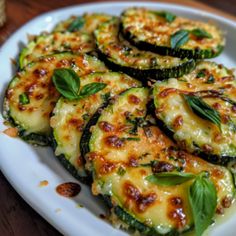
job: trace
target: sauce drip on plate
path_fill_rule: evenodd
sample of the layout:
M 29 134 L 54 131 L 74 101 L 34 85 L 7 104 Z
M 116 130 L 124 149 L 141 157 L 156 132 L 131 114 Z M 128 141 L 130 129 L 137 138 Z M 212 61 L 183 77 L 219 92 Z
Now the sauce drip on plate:
M 56 192 L 60 195 L 66 197 L 74 197 L 79 194 L 81 190 L 81 186 L 79 184 L 71 182 L 66 182 L 68 183 L 63 183 L 57 186 L 56 188 Z

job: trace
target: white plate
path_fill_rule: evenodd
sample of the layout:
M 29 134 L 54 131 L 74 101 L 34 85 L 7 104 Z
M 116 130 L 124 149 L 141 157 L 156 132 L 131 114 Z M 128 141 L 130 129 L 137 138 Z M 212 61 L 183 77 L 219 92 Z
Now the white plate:
M 60 196 L 56 193 L 55 188 L 59 183 L 70 181 L 76 181 L 60 164 L 54 156 L 50 148 L 36 148 L 18 139 L 11 138 L 0 132 L 0 167 L 6 177 L 17 191 L 33 208 L 62 233 L 67 235 L 86 236 L 94 235 L 99 236 L 109 235 L 114 236 L 128 235 L 125 232 L 115 229 L 108 223 L 99 218 L 99 214 L 103 213 L 105 208 L 99 200 L 92 196 L 88 187 L 82 185 L 82 193 L 72 200 Z M 65 19 L 71 15 L 78 15 L 87 12 L 101 12 L 118 15 L 123 9 L 132 6 L 145 6 L 154 9 L 161 9 L 170 11 L 183 16 L 203 20 L 213 20 L 223 29 L 227 32 L 227 45 L 222 55 L 214 60 L 229 67 L 234 67 L 236 60 L 236 47 L 234 46 L 236 41 L 236 23 L 221 17 L 202 11 L 182 6 L 156 3 L 129 2 L 111 3 L 89 4 L 70 7 L 58 10 L 41 15 L 28 23 L 15 32 L 2 47 L 0 53 L 0 61 L 1 81 L 0 85 L 1 97 L 1 103 L 7 85 L 14 73 L 15 69 L 10 62 L 10 58 L 16 58 L 22 44 L 27 42 L 27 34 L 37 34 L 43 31 L 50 31 L 58 21 Z M 236 213 L 225 222 L 212 228 L 210 235 L 217 236 L 224 235 L 231 236 L 235 235 Z M 45 187 L 38 187 L 41 180 L 49 180 L 49 185 Z M 3 118 L 0 116 L 0 131 L 7 129 L 3 124 Z M 78 204 L 83 204 L 83 208 L 78 207 Z

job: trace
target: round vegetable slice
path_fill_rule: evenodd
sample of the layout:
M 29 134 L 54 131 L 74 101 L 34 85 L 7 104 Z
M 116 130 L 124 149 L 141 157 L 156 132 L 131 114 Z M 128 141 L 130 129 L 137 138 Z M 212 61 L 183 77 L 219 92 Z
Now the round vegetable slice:
M 95 32 L 96 41 L 100 56 L 110 68 L 117 71 L 121 71 L 141 80 L 154 79 L 160 79 L 172 77 L 178 77 L 184 74 L 188 73 L 194 68 L 195 64 L 194 59 L 181 59 L 173 57 L 166 56 L 162 56 L 157 54 L 146 51 L 141 51 L 133 46 L 125 40 L 122 37 L 119 33 L 119 26 L 120 22 L 118 18 L 114 17 L 113 19 L 100 25 L 98 29 Z
M 93 121 L 87 128 L 87 143 L 86 166 L 93 174 L 93 179 L 92 190 L 94 195 L 103 195 L 112 208 L 112 212 L 116 214 L 120 220 L 124 221 L 127 229 L 130 226 L 136 229 L 143 235 L 180 235 L 185 231 L 190 230 L 193 224 L 193 218 L 191 208 L 189 201 L 189 189 L 199 176 L 208 173 L 207 181 L 210 181 L 213 190 L 205 200 L 206 202 L 213 198 L 215 203 L 210 203 L 214 215 L 216 204 L 218 209 L 223 209 L 222 202 L 226 199 L 232 201 L 234 194 L 232 175 L 226 168 L 210 164 L 203 160 L 178 149 L 169 138 L 167 138 L 159 128 L 151 124 L 146 118 L 146 106 L 149 100 L 149 92 L 147 88 L 132 88 L 123 93 L 111 104 L 101 112 L 95 114 L 96 124 Z M 158 175 L 169 175 L 168 179 L 160 183 Z M 113 214 L 112 219 L 113 223 L 120 225 L 120 223 Z M 214 190 L 218 196 L 215 200 Z M 82 145 L 86 145 L 85 141 Z M 178 182 L 180 178 L 182 182 Z M 214 186 L 217 186 L 216 191 Z
M 86 33 L 76 32 L 71 33 L 67 32 L 62 33 L 60 32 L 56 32 L 54 33 L 37 36 L 31 41 L 30 41 L 26 47 L 22 49 L 19 59 L 20 67 L 21 69 L 25 66 L 30 62 L 37 60 L 37 58 L 51 54 L 66 51 L 70 51 L 76 53 L 87 53 L 92 52 L 95 48 L 95 44 L 93 39 L 91 35 Z
M 99 72 L 81 77 L 81 84 L 82 88 L 89 83 L 105 83 L 107 86 L 99 92 L 83 99 L 71 101 L 63 97 L 60 98 L 55 107 L 51 119 L 50 123 L 53 129 L 53 134 L 55 141 L 55 153 L 59 158 L 67 169 L 77 178 L 88 182 L 88 177 L 84 167 L 84 160 L 81 155 L 80 146 L 80 140 L 85 126 L 89 121 L 89 120 L 100 107 L 107 103 L 109 98 L 129 88 L 134 87 L 141 86 L 140 82 L 124 74 L 115 72 L 97 73 Z
M 196 69 L 189 74 L 179 78 L 167 80 L 160 83 L 156 83 L 153 93 L 157 117 L 164 122 L 164 125 L 173 132 L 173 136 L 180 146 L 190 152 L 204 153 L 203 157 L 211 161 L 223 164 L 231 159 L 236 157 L 236 80 L 232 71 L 221 65 L 211 62 L 203 61 L 198 63 Z
M 126 39 L 128 40 L 141 49 L 149 50 L 164 55 L 176 56 L 183 58 L 187 57 L 199 59 L 216 57 L 220 54 L 224 47 L 225 43 L 225 39 L 221 30 L 213 24 L 202 22 L 176 16 L 168 12 L 150 10 L 143 8 L 129 8 L 122 13 L 122 31 Z
M 19 128 L 19 135 L 25 140 L 32 143 L 42 145 L 47 145 L 49 141 L 48 138 L 51 131 L 49 123 L 49 119 L 56 102 L 60 95 L 52 83 L 51 76 L 56 68 L 71 68 L 80 76 L 88 74 L 97 71 L 105 72 L 107 70 L 104 64 L 96 58 L 88 55 L 77 55 L 69 53 L 58 53 L 60 54 L 55 54 L 41 58 L 36 62 L 31 63 L 24 68 L 21 72 L 17 73 L 10 83 L 6 92 L 4 103 L 4 115 L 6 119 L 10 120 L 13 124 Z

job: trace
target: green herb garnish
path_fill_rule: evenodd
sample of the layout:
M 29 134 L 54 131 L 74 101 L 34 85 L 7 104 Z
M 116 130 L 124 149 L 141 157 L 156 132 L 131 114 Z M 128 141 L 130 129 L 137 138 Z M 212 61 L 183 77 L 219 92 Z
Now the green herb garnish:
M 189 34 L 191 34 L 197 37 L 198 38 L 212 38 L 211 34 L 210 34 L 203 29 L 196 28 L 198 29 L 190 30 L 192 31 L 182 29 L 178 31 L 171 35 L 170 43 L 171 47 L 172 48 L 178 48 L 186 43 L 189 39 Z
M 107 84 L 103 83 L 93 82 L 95 83 L 91 83 L 84 86 L 80 91 L 79 96 L 84 98 L 92 95 L 97 93 L 99 91 L 105 88 L 107 86 L 105 85 Z
M 25 93 L 23 93 L 19 95 L 19 102 L 21 105 L 25 105 L 30 103 L 30 101 L 28 95 Z
M 189 32 L 186 30 L 180 30 L 171 35 L 170 42 L 171 48 L 178 48 L 186 43 L 189 39 Z
M 140 138 L 134 137 L 124 137 L 120 139 L 123 141 L 140 141 Z
M 195 232 L 197 236 L 201 236 L 202 234 L 208 226 L 212 223 L 212 219 L 214 215 L 217 203 L 217 195 L 215 186 L 206 173 L 206 172 L 199 175 L 198 175 L 193 183 L 190 187 L 189 192 L 189 200 L 191 207 L 193 215 L 194 222 L 195 228 Z
M 138 129 L 138 127 L 142 127 L 141 128 L 146 126 L 147 125 L 147 121 L 142 117 L 135 117 L 133 120 L 131 116 L 127 116 L 126 119 L 128 123 L 132 124 L 132 128 L 129 130 L 129 134 L 133 135 L 137 135 Z
M 71 100 L 73 99 L 77 99 L 80 87 L 80 79 L 79 77 L 73 70 L 69 69 L 55 69 L 52 78 L 52 80 L 55 86 L 59 93 L 63 95 L 65 97 Z
M 84 25 L 85 23 L 85 19 L 82 17 L 81 16 L 77 17 L 73 22 L 72 20 L 72 23 L 68 26 L 67 31 L 72 32 L 80 30 Z
M 193 183 L 189 186 L 188 196 L 193 215 L 194 222 L 196 235 L 201 236 L 207 227 L 212 223 L 212 219 L 214 215 L 217 204 L 217 195 L 215 186 L 209 177 L 208 172 L 201 172 L 200 174 L 196 175 L 188 173 L 170 172 L 163 172 L 152 175 L 146 177 L 146 180 L 154 184 L 162 186 L 169 186 L 178 185 L 194 179 Z
M 159 16 L 164 18 L 168 23 L 170 23 L 174 21 L 176 17 L 177 16 L 169 12 L 164 11 L 158 12 L 155 11 L 154 13 Z
M 202 98 L 197 96 L 191 95 L 183 95 L 184 99 L 195 114 L 203 119 L 207 120 L 213 123 L 219 127 L 220 130 L 221 128 L 221 118 L 219 112 L 211 107 L 206 103 L 204 102 Z
M 121 166 L 120 166 L 117 171 L 117 174 L 121 176 L 123 176 L 126 172 L 126 170 Z
M 162 173 L 158 173 L 151 175 L 147 176 L 146 179 L 147 180 L 152 183 L 157 184 L 155 185 L 168 186 L 178 185 L 190 180 L 196 177 L 197 176 L 189 173 L 177 172 L 160 172 Z
M 197 28 L 192 30 L 191 29 L 190 33 L 198 38 L 212 38 L 212 35 L 203 29 Z
M 55 69 L 52 78 L 52 80 L 55 86 L 59 93 L 63 95 L 66 98 L 70 100 L 76 100 L 84 98 L 94 94 L 98 92 L 106 87 L 106 84 L 102 83 L 92 83 L 85 85 L 80 91 L 80 79 L 79 77 L 73 70 L 69 69 Z
M 204 68 L 203 70 L 201 70 L 197 73 L 196 78 L 201 78 L 206 76 L 206 72 Z

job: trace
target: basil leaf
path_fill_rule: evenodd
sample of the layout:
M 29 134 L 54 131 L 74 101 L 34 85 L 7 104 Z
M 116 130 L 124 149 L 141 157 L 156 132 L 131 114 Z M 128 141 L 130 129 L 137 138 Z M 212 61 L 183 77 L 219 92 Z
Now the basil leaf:
M 61 94 L 66 98 L 70 100 L 77 99 L 78 99 L 78 94 L 80 86 L 80 79 L 79 77 L 73 70 L 69 69 L 55 69 L 52 78 L 52 80 L 56 88 L 59 92 Z
M 163 173 L 159 173 L 152 175 L 147 176 L 145 179 L 154 184 L 164 186 L 169 186 L 178 185 L 188 181 L 196 177 L 195 175 L 189 173 L 177 172 L 161 172 Z
M 163 11 L 161 12 L 154 12 L 155 14 L 159 16 L 164 18 L 166 21 L 170 23 L 174 21 L 176 17 L 177 16 L 169 12 Z
M 77 17 L 73 22 L 72 20 L 72 23 L 68 26 L 67 31 L 72 32 L 80 30 L 84 25 L 85 23 L 85 19 L 82 17 L 81 16 Z
M 217 204 L 217 196 L 216 189 L 213 183 L 206 175 L 200 174 L 195 180 L 193 184 L 190 186 L 189 193 L 189 200 L 191 207 L 195 226 L 195 230 L 196 236 L 201 236 L 205 229 L 212 223 L 212 219 L 214 215 Z
M 170 41 L 171 47 L 172 48 L 178 48 L 184 44 L 189 40 L 189 32 L 186 30 L 180 30 L 171 35 Z
M 216 110 L 215 110 L 206 103 L 203 100 L 203 99 L 197 96 L 189 95 L 184 95 L 183 94 L 184 98 L 189 106 L 195 114 L 203 119 L 207 120 L 213 123 L 219 127 L 220 130 L 221 128 L 221 118 L 219 112 Z
M 101 83 L 96 82 L 92 83 L 91 83 L 84 86 L 81 90 L 79 94 L 79 96 L 83 98 L 95 94 L 106 87 L 107 85 L 105 83 Z
M 25 93 L 23 93 L 19 95 L 19 102 L 21 105 L 25 105 L 30 103 L 30 101 L 28 95 Z
M 203 29 L 197 28 L 192 30 L 189 32 L 198 38 L 212 38 L 212 35 Z

